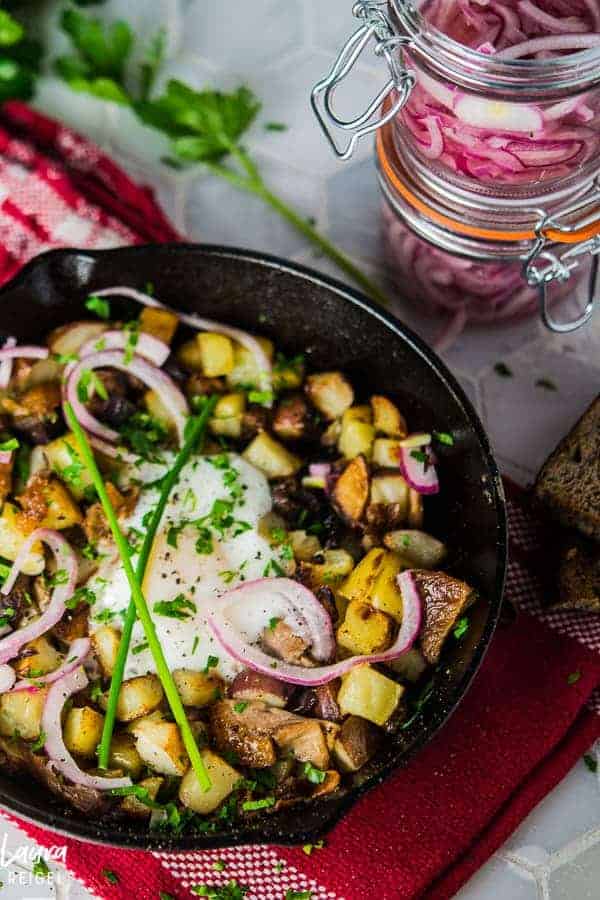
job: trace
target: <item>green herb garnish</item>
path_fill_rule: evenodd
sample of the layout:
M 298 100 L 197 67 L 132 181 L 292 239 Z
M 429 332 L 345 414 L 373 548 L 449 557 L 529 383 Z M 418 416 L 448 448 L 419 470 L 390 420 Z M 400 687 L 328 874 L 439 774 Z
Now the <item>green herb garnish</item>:
M 444 432 L 437 432 L 433 431 L 433 437 L 440 443 L 449 446 L 453 446 L 455 442 L 453 437 L 450 433 Z
M 208 790 L 211 784 L 175 684 L 156 633 L 154 624 L 141 588 L 143 577 L 155 534 L 171 490 L 178 478 L 182 468 L 202 437 L 216 401 L 214 396 L 207 405 L 204 414 L 194 421 L 188 437 L 169 472 L 155 510 L 155 517 L 146 534 L 145 540 L 134 572 L 127 544 L 120 529 L 119 523 L 86 436 L 77 419 L 70 403 L 65 402 L 65 416 L 78 442 L 79 450 L 97 491 L 119 552 L 132 595 L 125 619 L 114 671 L 112 676 L 102 737 L 99 748 L 99 764 L 101 768 L 107 769 L 110 745 L 116 712 L 116 708 L 133 627 L 137 614 L 142 624 L 167 699 L 176 723 L 180 729 L 185 748 L 200 785 L 204 790 Z
M 584 763 L 590 772 L 595 773 L 598 771 L 598 762 L 596 758 L 590 754 L 584 754 L 583 759 Z
M 17 450 L 20 445 L 18 439 L 14 437 L 12 437 L 0 443 L 0 451 L 10 451 Z
M 458 640 L 462 638 L 468 631 L 470 626 L 470 622 L 468 616 L 462 616 L 457 622 L 453 630 L 454 637 Z
M 536 387 L 540 387 L 548 391 L 558 392 L 558 388 L 554 382 L 548 378 L 538 378 L 535 383 Z
M 39 735 L 37 739 L 31 744 L 30 743 L 30 748 L 32 752 L 36 752 L 40 750 L 44 747 L 46 740 L 46 734 L 44 730 L 41 730 Z
M 33 862 L 32 871 L 33 875 L 37 877 L 43 877 L 48 878 L 51 873 L 46 861 L 42 856 L 38 856 Z
M 275 805 L 276 801 L 275 797 L 271 796 L 255 800 L 250 800 L 243 802 L 242 807 L 243 811 L 256 811 L 272 807 Z
M 86 301 L 85 304 L 86 309 L 96 314 L 100 319 L 109 320 L 111 316 L 110 303 L 108 300 L 91 294 Z
M 104 868 L 101 873 L 106 880 L 111 884 L 118 884 L 120 880 L 116 873 L 114 871 Z
M 156 602 L 153 607 L 153 611 L 160 615 L 181 620 L 187 619 L 197 612 L 196 605 L 182 594 L 178 594 L 173 600 Z
M 499 361 L 494 366 L 494 372 L 501 377 L 512 377 L 513 373 L 511 369 L 503 362 Z
M 198 896 L 204 897 L 208 900 L 242 900 L 249 891 L 250 887 L 239 885 L 236 880 L 231 880 L 226 884 L 220 887 L 203 884 L 190 887 L 192 893 Z
M 577 683 L 581 678 L 582 672 L 577 670 L 568 675 L 567 680 L 568 685 L 573 685 Z
M 240 714 L 243 713 L 248 706 L 248 702 L 243 701 L 239 701 L 241 702 L 238 702 L 233 705 L 233 709 L 235 712 Z
M 327 773 L 313 766 L 310 762 L 306 762 L 303 767 L 303 775 L 308 781 L 314 784 L 321 784 L 325 781 Z

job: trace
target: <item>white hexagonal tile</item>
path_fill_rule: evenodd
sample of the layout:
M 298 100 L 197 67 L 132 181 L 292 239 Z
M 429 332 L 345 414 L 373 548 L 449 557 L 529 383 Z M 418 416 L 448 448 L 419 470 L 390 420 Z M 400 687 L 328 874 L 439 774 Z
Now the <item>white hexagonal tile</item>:
M 350 162 L 340 165 L 339 171 L 329 177 L 326 184 L 327 197 L 328 229 L 330 238 L 345 250 L 360 258 L 377 260 L 381 253 L 380 223 L 380 198 L 376 172 L 372 159 L 368 158 L 360 162 Z
M 192 0 L 185 13 L 184 34 L 183 40 L 186 48 L 216 65 L 245 75 L 254 68 L 262 68 L 289 56 L 305 45 L 305 26 L 303 4 L 298 0 L 286 0 L 285 4 L 276 0 L 255 0 L 251 3 L 237 3 L 233 5 L 222 0 Z
M 183 81 L 195 90 L 201 90 L 208 87 L 225 89 L 222 78 L 218 76 L 211 65 L 190 52 L 186 51 L 178 54 L 172 59 L 168 60 L 161 68 L 156 78 L 153 91 L 153 96 L 157 96 L 162 93 L 170 80 L 176 80 Z
M 247 82 L 263 102 L 263 120 L 281 122 L 287 126 L 287 131 L 276 135 L 277 140 L 271 142 L 270 152 L 317 177 L 321 177 L 337 172 L 341 166 L 349 165 L 336 159 L 319 127 L 310 105 L 310 96 L 313 86 L 329 69 L 331 62 L 330 55 L 322 51 L 308 51 L 302 57 L 291 62 L 283 62 L 270 71 L 255 70 L 248 75 Z M 345 116 L 355 115 L 364 109 L 377 90 L 377 81 L 371 74 L 348 82 L 347 86 L 336 95 L 339 113 Z M 372 156 L 372 140 L 366 139 L 359 144 L 356 155 L 358 160 Z
M 501 377 L 492 368 L 480 381 L 492 444 L 500 456 L 537 470 L 562 436 L 566 434 L 577 418 L 597 394 L 600 381 L 600 371 L 574 356 L 560 355 L 547 352 L 543 341 L 520 354 L 506 358 L 513 377 Z M 547 390 L 535 383 L 541 379 L 551 379 L 557 390 Z
M 93 140 L 101 146 L 107 147 L 109 142 L 109 105 L 103 101 L 85 94 L 75 92 L 69 88 L 65 82 L 53 76 L 43 76 L 38 81 L 36 96 L 33 105 L 45 114 L 59 120 Z
M 130 108 L 110 103 L 110 112 L 108 124 L 108 138 L 115 153 L 120 156 L 129 157 L 135 161 L 156 172 L 158 177 L 162 177 L 162 166 L 161 159 L 170 155 L 170 139 L 161 132 L 145 125 L 138 119 Z
M 580 842 L 586 848 L 579 852 L 577 845 L 568 849 L 574 857 L 556 869 L 551 875 L 549 881 L 549 889 L 552 900 L 597 900 L 600 893 L 600 827 Z
M 524 872 L 519 872 L 507 863 L 497 857 L 492 857 L 467 883 L 455 896 L 454 900 L 492 900 L 492 898 L 501 898 L 501 900 L 538 900 L 537 884 Z
M 191 187 L 187 207 L 187 232 L 196 240 L 242 246 L 286 256 L 300 252 L 307 247 L 305 238 L 297 232 L 259 198 L 243 192 L 214 176 L 194 183 Z M 319 185 L 303 173 L 295 173 L 286 165 L 259 155 L 257 159 L 266 182 L 286 201 L 308 218 L 318 215 L 321 202 Z

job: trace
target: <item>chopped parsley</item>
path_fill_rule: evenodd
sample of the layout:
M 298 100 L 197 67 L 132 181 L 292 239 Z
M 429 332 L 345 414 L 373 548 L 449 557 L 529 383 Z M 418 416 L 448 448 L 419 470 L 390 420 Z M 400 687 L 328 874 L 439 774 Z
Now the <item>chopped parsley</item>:
M 39 735 L 37 739 L 30 745 L 31 752 L 36 752 L 42 749 L 46 741 L 46 734 L 44 730 L 41 730 Z
M 288 889 L 285 896 L 285 900 L 312 900 L 313 892 L 310 890 L 297 891 L 293 889 Z
M 275 797 L 271 796 L 259 799 L 244 801 L 241 808 L 245 811 L 257 811 L 263 809 L 269 808 L 274 806 L 276 802 Z
M 18 439 L 14 437 L 12 437 L 0 443 L 0 451 L 12 451 L 18 449 L 20 445 Z
M 51 357 L 60 365 L 66 365 L 72 362 L 77 362 L 79 359 L 78 355 L 74 353 L 68 353 L 62 354 L 56 353 Z M 96 345 L 96 349 L 98 349 Z
M 195 635 L 193 642 L 191 651 L 192 655 L 195 654 L 196 651 L 198 647 L 199 641 L 199 637 Z
M 163 462 L 157 452 L 157 446 L 164 443 L 169 434 L 162 424 L 147 413 L 138 411 L 131 415 L 128 419 L 120 428 L 121 436 L 134 452 L 148 461 L 158 463 Z
M 82 603 L 85 603 L 91 606 L 95 604 L 97 598 L 95 592 L 89 588 L 85 587 L 80 587 L 75 590 L 72 596 L 65 601 L 65 604 L 68 609 L 74 609 Z
M 507 378 L 514 376 L 512 371 L 504 362 L 500 361 L 494 365 L 494 372 L 501 377 Z
M 138 655 L 148 649 L 148 642 L 147 641 L 134 646 L 131 651 L 133 655 Z
M 308 781 L 314 784 L 321 784 L 325 781 L 327 773 L 313 766 L 311 762 L 306 762 L 303 767 L 303 775 Z
M 274 560 L 270 560 L 265 567 L 263 571 L 263 577 L 269 577 L 273 576 L 280 577 L 285 577 L 286 574 L 283 568 Z
M 415 449 L 416 450 L 411 450 L 410 455 L 411 457 L 420 462 L 426 467 L 429 463 L 429 457 L 427 453 L 421 450 Z
M 51 575 L 46 577 L 46 583 L 48 587 L 54 587 L 68 583 L 69 578 L 68 573 L 66 569 L 58 569 Z
M 110 319 L 111 313 L 109 300 L 94 295 L 90 295 L 86 301 L 85 304 L 86 309 L 96 314 L 100 318 L 106 320 Z
M 590 772 L 595 773 L 598 771 L 598 762 L 596 758 L 590 754 L 584 754 L 583 759 L 584 763 Z
M 221 872 L 225 870 L 226 866 L 226 862 L 222 859 L 218 859 L 213 863 L 213 867 L 216 871 Z
M 462 616 L 457 622 L 453 630 L 453 634 L 456 640 L 460 640 L 468 631 L 470 626 L 470 622 L 468 616 Z
M 271 617 L 268 626 L 269 630 L 274 631 L 280 621 L 282 621 L 280 617 Z
M 573 685 L 577 683 L 581 678 L 581 671 L 577 670 L 568 675 L 567 680 L 567 685 Z
M 266 131 L 277 132 L 283 132 L 288 130 L 288 126 L 286 124 L 279 122 L 273 121 L 265 123 L 264 128 Z
M 269 406 L 273 401 L 273 391 L 263 391 L 251 390 L 248 394 L 249 403 L 255 403 L 264 406 Z
M 203 670 L 203 674 L 208 674 L 210 669 L 214 668 L 218 665 L 219 661 L 219 657 L 209 655 L 205 666 Z
M 248 702 L 242 701 L 238 702 L 237 702 L 233 705 L 233 709 L 235 712 L 240 714 L 243 713 L 248 706 Z
M 43 877 L 47 878 L 51 876 L 50 870 L 45 860 L 42 856 L 38 856 L 33 862 L 32 871 L 33 875 L 37 877 Z
M 4 627 L 10 624 L 15 615 L 15 610 L 11 607 L 6 607 L 0 614 L 0 627 Z
M 303 845 L 302 850 L 305 854 L 305 855 L 310 856 L 316 850 L 320 850 L 324 848 L 324 841 L 320 840 L 313 844 L 307 844 Z
M 535 386 L 550 391 L 557 392 L 558 388 L 555 383 L 551 380 L 547 378 L 540 378 L 535 382 Z
M 108 394 L 104 383 L 94 370 L 90 369 L 83 369 L 80 376 L 77 386 L 77 397 L 81 403 L 85 403 L 97 394 L 103 400 L 108 400 Z
M 125 365 L 129 365 L 132 361 L 139 338 L 139 322 L 133 322 L 126 325 L 127 335 L 126 345 L 124 349 L 124 354 L 123 361 Z
M 204 884 L 192 886 L 190 889 L 193 894 L 213 900 L 242 900 L 249 891 L 249 887 L 241 885 L 235 880 L 230 880 L 227 884 L 220 886 L 211 886 Z
M 453 437 L 450 433 L 444 432 L 435 432 L 434 430 L 433 434 L 434 438 L 440 443 L 449 446 L 453 446 L 455 442 Z
M 104 868 L 101 873 L 103 876 L 109 883 L 114 885 L 119 883 L 120 880 L 117 874 L 114 871 Z
M 102 624 L 107 624 L 111 623 L 117 614 L 117 613 L 109 609 L 106 609 L 101 611 L 93 616 L 94 620 Z
M 187 619 L 197 612 L 197 606 L 183 594 L 179 594 L 173 600 L 167 601 L 160 601 L 155 603 L 153 609 L 155 613 L 168 617 L 181 620 Z

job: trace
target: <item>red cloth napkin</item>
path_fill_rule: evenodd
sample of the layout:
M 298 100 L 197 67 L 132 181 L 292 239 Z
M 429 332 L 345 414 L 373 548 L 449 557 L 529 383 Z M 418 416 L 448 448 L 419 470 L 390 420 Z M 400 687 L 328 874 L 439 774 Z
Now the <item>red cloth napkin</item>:
M 112 900 L 158 898 L 160 890 L 176 898 L 189 896 L 193 884 L 221 885 L 232 879 L 250 887 L 249 899 L 284 900 L 287 891 L 312 891 L 313 900 L 447 900 L 507 838 L 529 812 L 564 776 L 600 733 L 600 675 L 600 617 L 543 610 L 544 586 L 539 576 L 547 545 L 544 524 L 532 515 L 526 493 L 508 484 L 511 558 L 507 595 L 520 611 L 514 623 L 500 627 L 469 694 L 439 735 L 407 766 L 361 800 L 327 838 L 325 847 L 308 856 L 299 848 L 251 847 L 177 854 L 114 850 L 70 840 L 23 822 L 16 823 L 44 847 L 67 845 L 67 866 L 95 895 Z M 139 187 L 95 147 L 76 134 L 15 102 L 0 113 L 0 281 L 8 279 L 30 256 L 50 247 L 73 245 L 93 247 L 178 239 L 148 191 Z M 221 873 L 213 867 L 218 858 L 227 864 Z M 119 880 L 113 884 L 107 871 Z

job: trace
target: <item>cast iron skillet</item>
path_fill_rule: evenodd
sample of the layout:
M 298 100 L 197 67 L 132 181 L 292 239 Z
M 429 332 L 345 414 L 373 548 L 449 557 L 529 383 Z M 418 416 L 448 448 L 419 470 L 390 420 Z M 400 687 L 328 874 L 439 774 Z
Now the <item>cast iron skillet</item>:
M 0 775 L 0 806 L 30 821 L 80 839 L 130 847 L 181 850 L 264 842 L 292 844 L 314 842 L 350 808 L 357 798 L 402 765 L 435 734 L 461 700 L 477 670 L 491 638 L 500 613 L 506 562 L 505 505 L 501 481 L 483 428 L 461 388 L 435 355 L 394 317 L 374 307 L 360 294 L 311 270 L 265 255 L 228 248 L 179 244 L 90 252 L 63 250 L 46 253 L 27 265 L 16 279 L 0 291 L 0 334 L 17 336 L 20 342 L 39 341 L 52 328 L 84 316 L 83 301 L 92 290 L 120 283 L 142 289 L 151 281 L 158 297 L 183 310 L 190 310 L 270 336 L 285 353 L 306 352 L 309 366 L 321 369 L 342 368 L 365 396 L 375 391 L 393 397 L 414 429 L 452 432 L 456 445 L 440 450 L 441 493 L 427 503 L 427 526 L 451 547 L 451 570 L 475 586 L 482 595 L 471 616 L 471 627 L 462 641 L 453 641 L 437 672 L 433 696 L 408 728 L 391 738 L 343 794 L 306 806 L 286 809 L 253 823 L 229 826 L 217 834 L 186 834 L 173 836 L 150 832 L 144 823 L 89 820 L 60 806 L 39 784 Z

